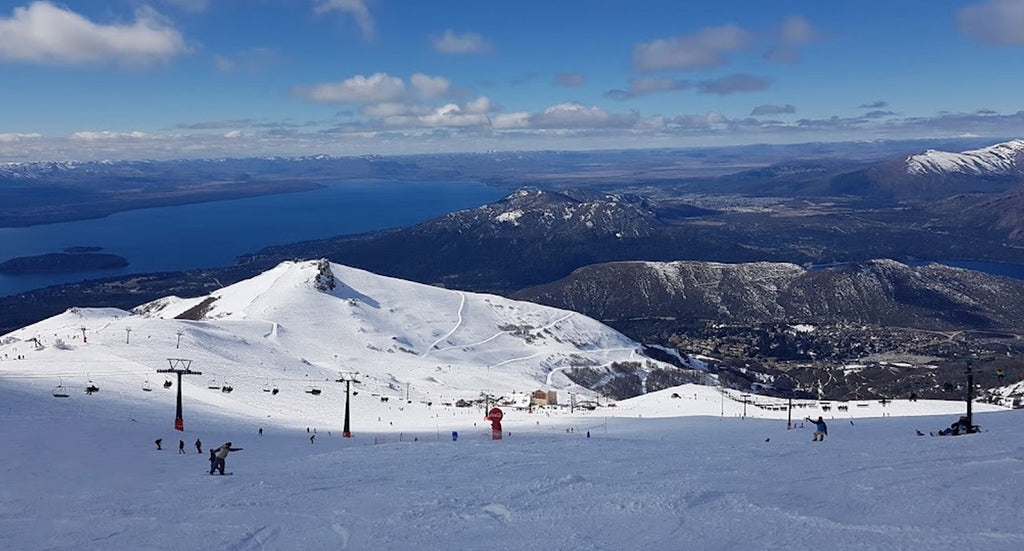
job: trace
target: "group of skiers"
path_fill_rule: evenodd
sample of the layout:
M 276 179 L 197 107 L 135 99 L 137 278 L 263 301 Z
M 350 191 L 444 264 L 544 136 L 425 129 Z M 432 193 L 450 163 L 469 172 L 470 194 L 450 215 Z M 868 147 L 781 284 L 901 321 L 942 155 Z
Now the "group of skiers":
M 229 452 L 242 450 L 242 448 L 234 448 L 230 441 L 218 447 L 209 449 L 210 471 L 211 476 L 217 470 L 221 475 L 225 475 L 226 458 Z M 194 445 L 198 454 L 202 454 L 202 444 L 201 439 L 197 438 Z M 178 454 L 186 454 L 185 447 L 185 442 L 179 439 Z M 154 440 L 157 450 L 162 450 L 162 437 Z M 262 427 L 260 431 L 262 436 Z

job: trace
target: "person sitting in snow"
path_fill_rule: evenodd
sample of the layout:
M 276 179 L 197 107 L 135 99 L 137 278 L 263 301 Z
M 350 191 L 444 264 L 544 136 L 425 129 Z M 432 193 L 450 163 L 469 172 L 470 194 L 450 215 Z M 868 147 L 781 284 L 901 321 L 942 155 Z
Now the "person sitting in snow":
M 976 425 L 971 425 L 968 420 L 966 415 L 962 416 L 947 429 L 940 430 L 938 435 L 952 435 L 971 434 L 979 431 L 979 427 Z
M 231 442 L 227 442 L 219 447 L 214 451 L 215 461 L 211 467 L 210 474 L 214 474 L 214 470 L 219 470 L 221 475 L 225 475 L 226 458 L 229 452 L 234 451 L 241 451 L 243 448 L 233 448 Z
M 805 418 L 806 420 L 815 424 L 815 430 L 813 434 L 812 441 L 823 441 L 827 433 L 827 425 L 820 415 L 817 420 L 813 420 L 808 417 Z

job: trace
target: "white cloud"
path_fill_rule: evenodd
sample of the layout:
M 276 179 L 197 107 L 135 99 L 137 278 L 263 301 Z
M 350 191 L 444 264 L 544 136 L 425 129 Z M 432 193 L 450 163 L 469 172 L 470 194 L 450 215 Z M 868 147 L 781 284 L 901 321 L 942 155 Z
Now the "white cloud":
M 421 73 L 415 73 L 410 78 L 410 83 L 420 97 L 428 99 L 442 97 L 448 94 L 450 90 L 451 83 L 448 79 L 437 76 L 431 76 Z
M 986 2 L 969 5 L 960 10 L 956 17 L 958 29 L 964 34 L 985 43 L 1001 45 L 1024 45 L 1024 0 L 990 0 Z
M 367 0 L 314 0 L 315 6 L 314 10 L 318 15 L 335 11 L 347 14 L 353 18 L 360 30 L 364 39 L 372 39 L 375 33 L 375 23 L 369 9 Z
M 633 68 L 640 71 L 689 70 L 714 68 L 726 63 L 725 53 L 746 49 L 753 39 L 753 33 L 731 24 L 723 26 L 706 28 L 694 34 L 666 39 L 661 39 L 634 45 L 633 52 Z
M 420 121 L 424 126 L 447 127 L 456 127 L 481 126 L 489 124 L 489 119 L 483 114 L 465 112 L 457 104 L 448 104 L 434 110 L 431 114 L 421 117 Z
M 147 134 L 136 131 L 126 133 L 106 131 L 80 131 L 72 134 L 72 139 L 76 140 L 89 142 L 96 141 L 136 140 L 146 138 Z
M 504 113 L 492 117 L 492 127 L 496 129 L 524 129 L 529 127 L 531 115 L 529 112 L 519 111 L 520 112 Z
M 576 102 L 567 102 L 550 106 L 542 113 L 537 114 L 531 117 L 531 126 L 539 128 L 557 128 L 561 129 L 584 128 L 594 128 L 625 127 L 632 126 L 637 120 L 637 115 L 619 115 L 610 113 L 596 106 L 588 107 Z
M 236 139 L 241 138 L 247 136 L 244 132 L 240 130 L 233 130 L 227 132 L 223 134 L 224 138 L 231 139 Z
M 38 133 L 0 133 L 0 143 L 17 143 L 29 140 L 41 139 L 42 135 Z
M 113 60 L 128 65 L 140 65 L 167 58 L 187 51 L 182 34 L 152 9 L 139 9 L 135 15 L 135 21 L 129 24 L 97 24 L 67 9 L 42 0 L 25 7 L 14 8 L 10 18 L 0 18 L 0 59 L 43 64 L 84 64 Z
M 450 54 L 481 54 L 489 51 L 490 47 L 480 34 L 470 33 L 456 34 L 452 29 L 447 29 L 442 36 L 433 38 L 432 43 L 435 50 L 441 53 Z
M 368 77 L 361 75 L 356 75 L 341 82 L 320 84 L 307 88 L 301 87 L 294 89 L 294 94 L 303 98 L 322 103 L 355 103 L 360 104 L 383 103 L 397 100 L 403 97 L 405 93 L 405 85 L 403 79 L 396 77 L 392 77 L 385 73 L 376 73 Z
M 489 112 L 492 108 L 490 100 L 487 96 L 481 96 L 464 104 L 465 110 L 470 113 L 481 114 Z

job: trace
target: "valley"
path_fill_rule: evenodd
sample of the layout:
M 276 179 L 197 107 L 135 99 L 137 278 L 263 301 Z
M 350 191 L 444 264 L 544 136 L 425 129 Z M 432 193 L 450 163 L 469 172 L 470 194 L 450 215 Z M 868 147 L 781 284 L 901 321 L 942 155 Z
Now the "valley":
M 643 344 L 708 359 L 709 370 L 732 388 L 836 398 L 890 398 L 913 393 L 952 400 L 962 395 L 963 367 L 969 360 L 985 373 L 1006 369 L 1009 379 L 978 378 L 994 402 L 1010 404 L 1019 397 L 997 390 L 1024 377 L 1024 366 L 1017 361 L 1024 325 L 1021 282 L 927 263 L 928 258 L 1024 265 L 1024 248 L 1015 245 L 1021 231 L 1014 215 L 1019 196 L 1013 155 L 1024 141 L 1004 145 L 966 152 L 968 159 L 999 159 L 985 193 L 954 194 L 955 183 L 978 174 L 937 175 L 928 170 L 965 167 L 953 154 L 937 155 L 946 163 L 916 163 L 903 182 L 893 175 L 899 163 L 878 152 L 846 161 L 784 161 L 776 156 L 758 157 L 765 166 L 729 174 L 651 179 L 626 178 L 613 183 L 632 162 L 642 174 L 681 156 L 677 152 L 578 154 L 555 157 L 534 153 L 511 159 L 506 156 L 430 156 L 369 163 L 364 159 L 261 161 L 270 174 L 292 174 L 302 166 L 316 172 L 363 165 L 392 175 L 432 177 L 445 173 L 503 182 L 510 167 L 559 174 L 576 187 L 560 187 L 555 179 L 543 178 L 541 186 L 520 189 L 493 203 L 457 211 L 410 226 L 267 247 L 238 257 L 235 265 L 94 280 L 0 298 L 5 332 L 83 304 L 127 309 L 167 296 L 195 297 L 255 276 L 291 259 L 318 258 L 388 276 L 464 291 L 495 293 L 576 311 L 603 321 Z M 635 395 L 639 386 L 621 379 L 610 385 L 582 370 L 575 375 L 592 389 L 616 397 Z M 605 176 L 567 176 L 600 157 Z M 878 192 L 881 180 L 888 188 L 933 189 L 917 201 L 902 192 Z M 661 385 L 695 382 L 691 377 L 668 376 Z M 693 268 L 685 273 L 664 269 L 682 262 Z M 630 270 L 661 265 L 649 276 Z M 721 278 L 726 271 L 750 273 Z M 945 187 L 928 184 L 938 177 Z

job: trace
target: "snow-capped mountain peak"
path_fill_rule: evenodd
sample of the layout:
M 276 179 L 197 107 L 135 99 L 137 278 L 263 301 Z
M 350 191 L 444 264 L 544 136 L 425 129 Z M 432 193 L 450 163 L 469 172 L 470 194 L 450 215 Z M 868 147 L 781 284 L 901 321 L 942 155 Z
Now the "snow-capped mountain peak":
M 1024 140 L 1017 139 L 978 149 L 965 151 L 958 153 L 934 150 L 928 150 L 923 153 L 910 156 L 905 161 L 907 173 L 913 175 L 937 175 L 950 174 L 988 176 L 1000 176 L 1017 174 L 1024 172 Z
M 410 390 L 417 399 L 449 402 L 476 397 L 482 392 L 520 396 L 537 389 L 553 389 L 594 396 L 595 379 L 606 388 L 619 377 L 643 381 L 656 370 L 691 374 L 645 356 L 641 345 L 597 321 L 577 313 L 496 296 L 450 290 L 382 276 L 321 260 L 283 263 L 255 277 L 195 298 L 166 297 L 137 307 L 133 311 L 74 309 L 0 338 L 0 353 L 29 356 L 30 362 L 8 364 L 31 371 L 33 378 L 45 384 L 73 383 L 102 374 L 104 389 L 132 392 L 169 358 L 188 357 L 195 367 L 222 384 L 230 380 L 237 409 L 260 417 L 270 412 L 260 389 L 273 382 L 282 388 L 275 406 L 298 406 L 312 382 L 334 381 L 342 371 L 358 371 L 365 390 L 384 396 Z M 334 402 L 310 415 L 333 416 Z M 222 395 L 202 393 L 202 400 L 223 400 Z M 94 366 L 102 366 L 117 366 L 101 372 Z

